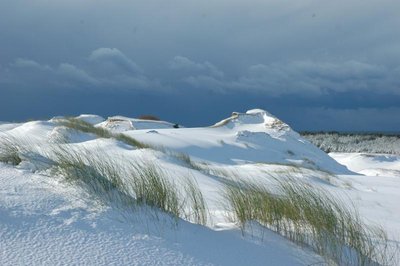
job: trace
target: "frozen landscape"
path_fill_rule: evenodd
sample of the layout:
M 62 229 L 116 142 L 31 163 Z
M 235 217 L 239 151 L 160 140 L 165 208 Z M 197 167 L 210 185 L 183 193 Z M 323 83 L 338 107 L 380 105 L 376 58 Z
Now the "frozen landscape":
M 56 117 L 47 121 L 34 121 L 23 123 L 0 123 L 0 265 L 304 265 L 329 265 L 333 264 L 364 265 L 397 264 L 399 260 L 400 218 L 400 154 L 350 153 L 332 152 L 328 154 L 316 147 L 276 117 L 263 110 L 255 109 L 242 113 L 233 113 L 232 116 L 209 127 L 185 128 L 168 122 L 136 119 L 119 116 L 104 118 L 94 115 L 82 115 L 75 118 Z M 243 203 L 245 207 L 256 208 L 260 205 L 252 205 L 253 195 L 246 195 L 248 191 L 268 198 L 269 202 L 292 208 L 296 214 L 282 213 L 278 210 L 271 221 L 261 214 L 264 209 L 248 211 L 241 209 L 234 195 L 245 195 Z M 297 206 L 333 209 L 334 228 L 320 226 Z M 304 205 L 297 205 L 294 199 L 303 200 L 307 195 L 323 202 L 305 201 Z M 361 234 L 356 242 L 348 233 Z M 355 228 L 349 229 L 345 221 L 354 222 Z M 341 211 L 349 215 L 341 221 Z M 337 236 L 338 232 L 344 233 L 342 238 Z

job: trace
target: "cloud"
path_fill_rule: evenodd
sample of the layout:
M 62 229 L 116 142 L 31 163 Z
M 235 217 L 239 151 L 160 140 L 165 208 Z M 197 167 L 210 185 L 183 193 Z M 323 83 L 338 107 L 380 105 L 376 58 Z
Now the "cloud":
M 145 75 L 141 67 L 139 66 L 131 59 L 119 50 L 115 48 L 100 48 L 91 52 L 89 59 L 89 70 L 97 79 L 100 84 L 104 87 L 108 87 L 124 89 L 155 89 L 160 88 L 159 82 L 151 79 Z
M 63 64 L 60 64 L 56 72 L 60 75 L 61 75 L 65 82 L 69 82 L 73 84 L 79 83 L 97 86 L 99 82 L 96 78 L 92 77 L 83 70 L 78 68 L 75 66 L 71 64 L 65 63 L 61 63 Z
M 262 90 L 273 93 L 277 95 L 292 94 L 300 94 L 319 95 L 331 92 L 342 92 L 357 91 L 367 93 L 370 91 L 399 94 L 400 83 L 396 77 L 397 68 L 391 68 L 384 66 L 355 61 L 333 62 L 308 61 L 296 61 L 285 63 L 280 63 L 265 65 L 256 65 L 252 66 L 248 69 L 247 74 L 239 78 L 236 83 L 238 88 L 252 88 L 256 90 Z
M 338 109 L 318 107 L 307 107 L 305 108 L 293 108 L 287 116 L 290 116 L 290 122 L 292 125 L 297 127 L 297 130 L 322 130 L 345 131 L 374 131 L 378 130 L 382 132 L 387 131 L 398 131 L 398 125 L 400 122 L 400 107 L 380 108 L 367 108 L 345 109 Z
M 7 81 L 12 84 L 28 88 L 45 87 L 59 89 L 67 87 L 70 88 L 79 87 L 83 85 L 88 86 L 95 86 L 99 84 L 95 77 L 90 76 L 86 71 L 72 64 L 66 63 L 61 63 L 57 66 L 53 67 L 48 65 L 41 64 L 33 60 L 17 58 L 14 62 L 10 64 L 10 68 L 7 69 Z
M 0 82 L 5 83 L 9 86 L 13 84 L 18 87 L 33 88 L 50 88 L 61 89 L 65 88 L 86 89 L 113 89 L 117 88 L 123 90 L 148 89 L 161 87 L 159 82 L 148 78 L 136 63 L 117 49 L 105 48 L 100 48 L 91 52 L 88 58 L 87 63 L 81 66 L 69 63 L 61 63 L 56 66 L 45 65 L 30 59 L 17 58 L 6 68 L 0 69 L 3 75 Z
M 186 57 L 180 56 L 175 56 L 169 63 L 168 65 L 170 70 L 186 71 L 190 73 L 201 75 L 209 75 L 213 77 L 219 78 L 223 78 L 224 77 L 224 73 L 215 66 L 207 61 L 203 63 L 198 63 L 193 61 Z
M 81 65 L 66 63 L 60 63 L 56 68 L 27 59 L 18 58 L 9 66 L 8 81 L 14 79 L 20 82 L 25 80 L 28 85 L 60 85 L 78 88 L 83 85 L 98 88 L 142 89 L 163 90 L 167 88 L 185 87 L 199 90 L 212 91 L 219 93 L 246 92 L 246 93 L 265 94 L 271 97 L 283 97 L 287 95 L 297 95 L 314 98 L 329 95 L 333 93 L 369 93 L 385 95 L 400 95 L 400 67 L 375 64 L 353 60 L 341 61 L 328 61 L 302 60 L 251 65 L 246 68 L 238 75 L 225 75 L 223 71 L 208 61 L 202 62 L 197 62 L 187 57 L 175 56 L 168 62 L 167 67 L 171 73 L 167 78 L 154 74 L 151 76 L 147 74 L 131 59 L 116 48 L 100 48 L 91 52 L 85 64 Z
M 42 65 L 35 61 L 21 58 L 17 58 L 14 63 L 10 64 L 14 67 L 21 68 L 27 68 L 43 70 L 51 70 L 51 68 L 50 67 L 46 65 Z
M 378 1 L 353 0 L 351 5 L 346 0 L 330 1 L 302 0 L 269 1 L 255 0 L 243 1 L 235 0 L 195 1 L 176 0 L 166 3 L 162 0 L 146 1 L 120 0 L 116 5 L 114 1 L 100 0 L 94 5 L 89 1 L 42 1 L 21 0 L 17 1 L 0 1 L 0 100 L 16 106 L 24 94 L 4 93 L 22 87 L 28 96 L 33 92 L 39 97 L 47 97 L 49 90 L 91 90 L 92 94 L 99 97 L 106 91 L 126 99 L 125 92 L 150 91 L 154 95 L 161 90 L 169 92 L 174 88 L 174 93 L 168 101 L 168 107 L 181 102 L 187 103 L 186 108 L 198 109 L 212 101 L 221 108 L 252 107 L 255 102 L 268 108 L 275 103 L 283 108 L 314 106 L 337 109 L 346 108 L 399 106 L 400 90 L 400 30 L 399 1 L 388 0 Z M 165 100 L 165 95 L 153 106 L 160 109 Z M 3 115 L 12 113 L 3 106 Z M 18 99 L 11 103 L 12 95 L 18 95 Z M 229 107 L 227 101 L 220 103 L 229 97 L 231 103 Z M 113 113 L 116 106 L 109 103 Z M 111 13 L 119 15 L 107 19 Z M 191 114 L 181 113 L 192 119 Z M 198 99 L 203 94 L 202 102 Z
M 97 65 L 100 65 L 109 71 L 122 71 L 129 74 L 133 74 L 142 73 L 142 71 L 138 65 L 119 50 L 115 48 L 100 48 L 93 51 L 92 52 L 89 57 L 89 61 Z
M 230 91 L 245 91 L 249 93 L 268 93 L 268 95 L 277 97 L 279 96 L 297 94 L 314 97 L 334 92 L 338 93 L 345 92 L 356 92 L 365 93 L 372 92 L 396 94 L 400 94 L 400 82 L 397 78 L 400 72 L 400 67 L 391 67 L 352 60 L 340 62 L 312 61 L 311 60 L 283 62 L 267 64 L 258 64 L 249 66 L 241 75 L 231 78 L 227 78 L 222 75 L 215 75 L 210 71 L 204 71 L 207 65 L 194 62 L 187 58 L 183 57 L 175 57 L 170 64 L 170 69 L 181 72 L 180 79 L 192 86 L 196 88 L 202 88 L 226 93 Z

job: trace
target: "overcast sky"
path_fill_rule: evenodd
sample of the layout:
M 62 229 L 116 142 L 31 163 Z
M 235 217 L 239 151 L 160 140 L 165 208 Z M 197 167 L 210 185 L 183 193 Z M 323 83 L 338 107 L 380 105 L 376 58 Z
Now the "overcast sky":
M 106 116 L 118 114 L 130 116 L 153 114 L 170 121 L 190 126 L 208 125 L 230 115 L 231 111 L 243 111 L 254 108 L 263 108 L 276 115 L 298 130 L 379 131 L 400 131 L 400 1 L 337 0 L 333 1 L 313 0 L 217 0 L 213 1 L 167 0 L 95 0 L 0 0 L 0 121 L 46 118 L 56 115 L 71 115 L 83 113 L 94 113 Z

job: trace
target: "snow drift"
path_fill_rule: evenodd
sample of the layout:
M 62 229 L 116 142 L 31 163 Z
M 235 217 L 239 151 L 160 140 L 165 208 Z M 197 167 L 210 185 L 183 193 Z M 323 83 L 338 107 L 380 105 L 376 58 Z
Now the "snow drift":
M 400 186 L 391 177 L 377 182 L 374 178 L 355 174 L 303 138 L 286 124 L 264 110 L 256 109 L 242 113 L 234 112 L 232 116 L 209 127 L 193 128 L 178 127 L 170 122 L 145 120 L 116 116 L 105 119 L 95 115 L 84 115 L 71 119 L 68 124 L 64 118 L 58 117 L 46 121 L 0 124 L 0 141 L 8 138 L 10 146 L 8 152 L 16 166 L 11 166 L 0 162 L 0 248 L 3 252 L 0 256 L 0 261 L 2 265 L 23 264 L 57 264 L 61 261 L 72 264 L 128 264 L 149 265 L 154 264 L 209 265 L 242 265 L 246 263 L 253 265 L 307 265 L 323 261 L 321 257 L 307 249 L 303 250 L 287 240 L 268 231 L 259 231 L 259 227 L 255 226 L 249 236 L 241 236 L 238 226 L 227 210 L 223 191 L 229 179 L 237 175 L 244 179 L 270 185 L 272 176 L 283 177 L 290 174 L 291 178 L 305 180 L 313 187 L 321 187 L 356 204 L 363 216 L 370 219 L 379 213 L 379 222 L 388 221 L 385 225 L 392 237 L 400 226 L 400 220 L 396 211 Z M 189 214 L 178 221 L 178 229 L 165 222 L 169 218 L 163 213 L 148 216 L 137 212 L 133 215 L 122 212 L 112 204 L 106 204 L 93 201 L 93 195 L 76 185 L 69 185 L 48 166 L 55 165 L 54 147 L 61 147 L 65 154 L 81 156 L 76 162 L 92 174 L 96 174 L 94 167 L 86 167 L 85 162 L 103 160 L 124 178 L 130 175 L 124 169 L 133 162 L 149 162 L 161 170 L 179 196 L 186 195 L 184 180 L 192 180 L 202 194 L 207 207 L 208 217 L 203 226 L 193 224 Z M 184 198 L 180 203 L 185 210 L 188 199 Z M 345 161 L 351 170 L 355 169 L 349 162 Z M 388 190 L 385 182 L 390 182 L 391 186 Z M 118 181 L 110 187 L 117 187 Z M 370 206 L 376 206 L 372 212 Z

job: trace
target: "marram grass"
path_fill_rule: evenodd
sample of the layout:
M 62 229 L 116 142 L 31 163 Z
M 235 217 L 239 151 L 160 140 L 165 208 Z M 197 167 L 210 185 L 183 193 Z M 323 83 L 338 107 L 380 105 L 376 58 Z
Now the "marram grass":
M 99 200 L 123 208 L 129 207 L 146 206 L 162 211 L 171 215 L 174 219 L 183 218 L 196 223 L 203 224 L 207 224 L 207 210 L 203 196 L 197 185 L 192 178 L 188 177 L 179 178 L 186 189 L 182 192 L 177 185 L 171 181 L 161 169 L 151 162 L 141 160 L 129 162 L 121 162 L 122 158 L 115 160 L 108 155 L 104 150 L 93 151 L 83 150 L 76 151 L 58 147 L 50 156 L 54 163 L 53 172 L 66 178 L 64 180 L 81 185 Z
M 241 181 L 226 185 L 225 198 L 229 204 L 234 220 L 238 222 L 244 232 L 246 225 L 254 221 L 300 245 L 308 246 L 332 263 L 340 265 L 387 265 L 393 263 L 389 261 L 392 257 L 388 248 L 388 238 L 382 229 L 370 227 L 364 224 L 354 209 L 350 208 L 326 191 L 314 187 L 297 179 L 286 178 L 277 180 L 277 186 L 273 191 L 261 184 Z
M 22 141 L 6 134 L 1 134 L 0 137 L 0 162 L 6 163 L 14 165 L 18 165 L 22 161 L 21 156 L 21 154 L 23 147 Z
M 126 144 L 140 149 L 145 148 L 150 148 L 150 146 L 143 143 L 133 138 L 128 136 L 121 133 L 118 134 L 114 134 L 108 130 L 100 127 L 96 127 L 91 124 L 80 119 L 74 118 L 64 118 L 60 119 L 56 119 L 59 124 L 69 128 L 84 132 L 93 134 L 100 138 L 113 138 Z

